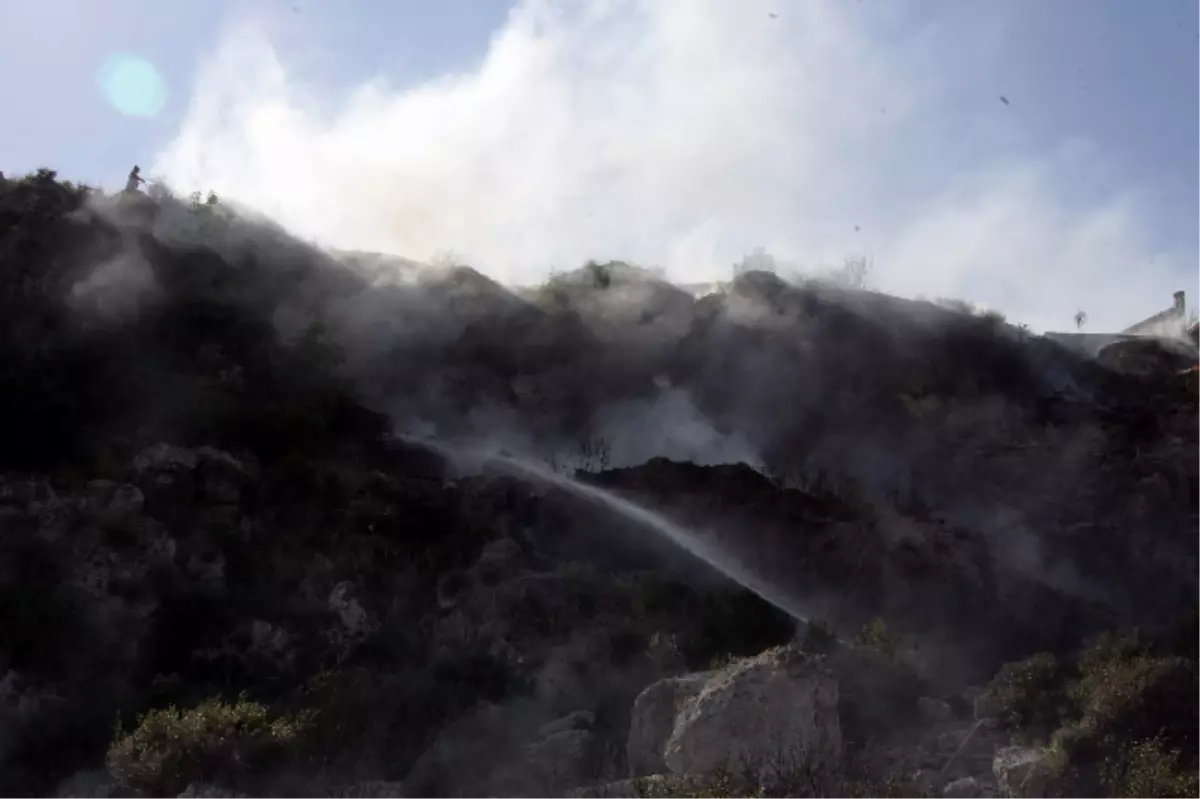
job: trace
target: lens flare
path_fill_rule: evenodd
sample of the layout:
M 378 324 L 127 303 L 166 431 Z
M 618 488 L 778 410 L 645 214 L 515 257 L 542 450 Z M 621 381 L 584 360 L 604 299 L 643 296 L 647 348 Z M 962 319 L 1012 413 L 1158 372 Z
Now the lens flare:
M 151 118 L 157 115 L 166 104 L 168 93 L 167 85 L 153 64 L 140 56 L 124 53 L 111 55 L 105 59 L 97 75 L 97 83 L 106 101 L 121 114 L 132 117 Z

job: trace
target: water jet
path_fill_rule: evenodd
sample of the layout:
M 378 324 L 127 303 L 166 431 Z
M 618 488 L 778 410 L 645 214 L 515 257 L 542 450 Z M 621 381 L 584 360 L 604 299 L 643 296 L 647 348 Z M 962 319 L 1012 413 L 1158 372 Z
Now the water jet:
M 600 506 L 664 537 L 708 566 L 796 620 L 803 627 L 807 627 L 810 618 L 791 598 L 755 575 L 732 555 L 688 529 L 659 514 L 614 493 L 557 472 L 539 463 L 504 452 L 489 452 L 478 446 L 462 450 L 427 439 L 404 437 L 411 444 L 430 448 L 452 461 L 465 460 L 491 464 L 516 477 L 559 488 L 586 502 Z

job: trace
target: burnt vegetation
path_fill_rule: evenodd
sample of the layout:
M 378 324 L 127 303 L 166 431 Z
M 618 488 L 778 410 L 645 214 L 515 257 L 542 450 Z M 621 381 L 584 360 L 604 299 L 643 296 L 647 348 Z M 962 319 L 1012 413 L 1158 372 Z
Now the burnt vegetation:
M 0 794 L 71 795 L 93 790 L 168 796 L 205 784 L 252 794 L 314 795 L 386 781 L 385 793 L 549 795 L 629 777 L 625 746 L 634 698 L 656 680 L 722 666 L 794 639 L 796 621 L 649 531 L 562 491 L 494 471 L 459 475 L 443 455 L 404 439 L 408 432 L 519 443 L 554 469 L 657 509 L 714 542 L 818 619 L 795 642 L 837 677 L 845 773 L 787 783 L 785 794 L 903 795 L 932 790 L 903 749 L 933 696 L 956 718 L 1037 753 L 1039 788 L 1052 795 L 1197 795 L 1197 378 L 1154 354 L 1132 368 L 1083 360 L 1002 320 L 934 303 L 904 301 L 863 290 L 860 264 L 851 281 L 786 281 L 764 269 L 741 269 L 725 291 L 699 299 L 635 265 L 590 263 L 530 291 L 512 292 L 465 265 L 430 267 L 371 253 L 327 253 L 212 197 L 106 196 L 43 171 L 0 181 Z M 706 783 L 673 778 L 629 787 L 645 795 L 733 795 L 761 789 L 715 772 Z M 545 733 L 548 721 L 586 718 L 586 737 Z M 721 442 L 751 456 L 707 456 Z

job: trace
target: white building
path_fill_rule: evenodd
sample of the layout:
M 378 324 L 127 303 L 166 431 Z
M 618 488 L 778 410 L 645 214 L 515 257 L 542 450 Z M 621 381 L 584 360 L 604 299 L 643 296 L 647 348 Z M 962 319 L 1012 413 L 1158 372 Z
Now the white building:
M 1107 346 L 1128 339 L 1142 337 L 1150 337 L 1168 340 L 1174 343 L 1189 342 L 1186 312 L 1186 296 L 1184 291 L 1176 291 L 1173 296 L 1173 305 L 1117 333 L 1074 333 L 1052 332 L 1044 334 L 1047 338 L 1075 351 L 1094 357 Z

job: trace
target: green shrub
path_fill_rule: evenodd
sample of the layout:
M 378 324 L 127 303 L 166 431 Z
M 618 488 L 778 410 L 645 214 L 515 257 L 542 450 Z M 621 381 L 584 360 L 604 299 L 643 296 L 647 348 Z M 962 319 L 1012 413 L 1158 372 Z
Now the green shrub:
M 1024 660 L 1004 665 L 985 689 L 982 700 L 988 709 L 988 715 L 994 717 L 1019 740 L 1045 739 L 1058 727 L 1067 711 L 1065 685 L 1068 672 L 1062 663 L 1051 653 L 1038 653 Z
M 1188 797 L 1200 795 L 1200 776 L 1195 768 L 1190 768 L 1178 750 L 1168 750 L 1158 738 L 1131 744 L 1122 750 L 1119 757 L 1102 768 L 1101 777 L 1103 784 L 1109 795 L 1116 797 Z
M 1174 655 L 1134 632 L 1104 634 L 1091 641 L 1069 667 L 1044 653 L 1004 667 L 985 691 L 985 700 L 992 704 L 991 713 L 999 717 L 1016 735 L 1027 739 L 1049 737 L 1045 764 L 1054 794 L 1068 795 L 1164 796 L 1197 795 L 1197 731 L 1200 721 L 1197 710 L 1197 671 L 1195 658 Z
M 241 699 L 231 704 L 211 698 L 190 710 L 182 711 L 172 707 L 151 711 L 144 715 L 133 730 L 114 739 L 108 750 L 106 760 L 110 774 L 132 789 L 144 795 L 176 795 L 195 781 L 216 782 L 225 781 L 240 775 L 260 773 L 283 761 L 309 722 L 304 716 L 272 718 L 265 706 Z
M 898 648 L 898 643 L 894 635 L 888 629 L 884 621 L 879 618 L 874 618 L 866 623 L 857 636 L 857 643 L 875 649 L 884 654 L 889 656 L 896 655 Z
M 1083 718 L 1099 738 L 1119 736 L 1126 740 L 1146 740 L 1162 735 L 1170 745 L 1188 745 L 1193 752 L 1197 741 L 1197 678 L 1195 661 L 1176 656 L 1156 656 L 1150 653 L 1150 647 L 1134 634 L 1119 636 L 1107 634 L 1097 639 L 1080 657 L 1078 679 L 1068 691 L 1079 707 Z

